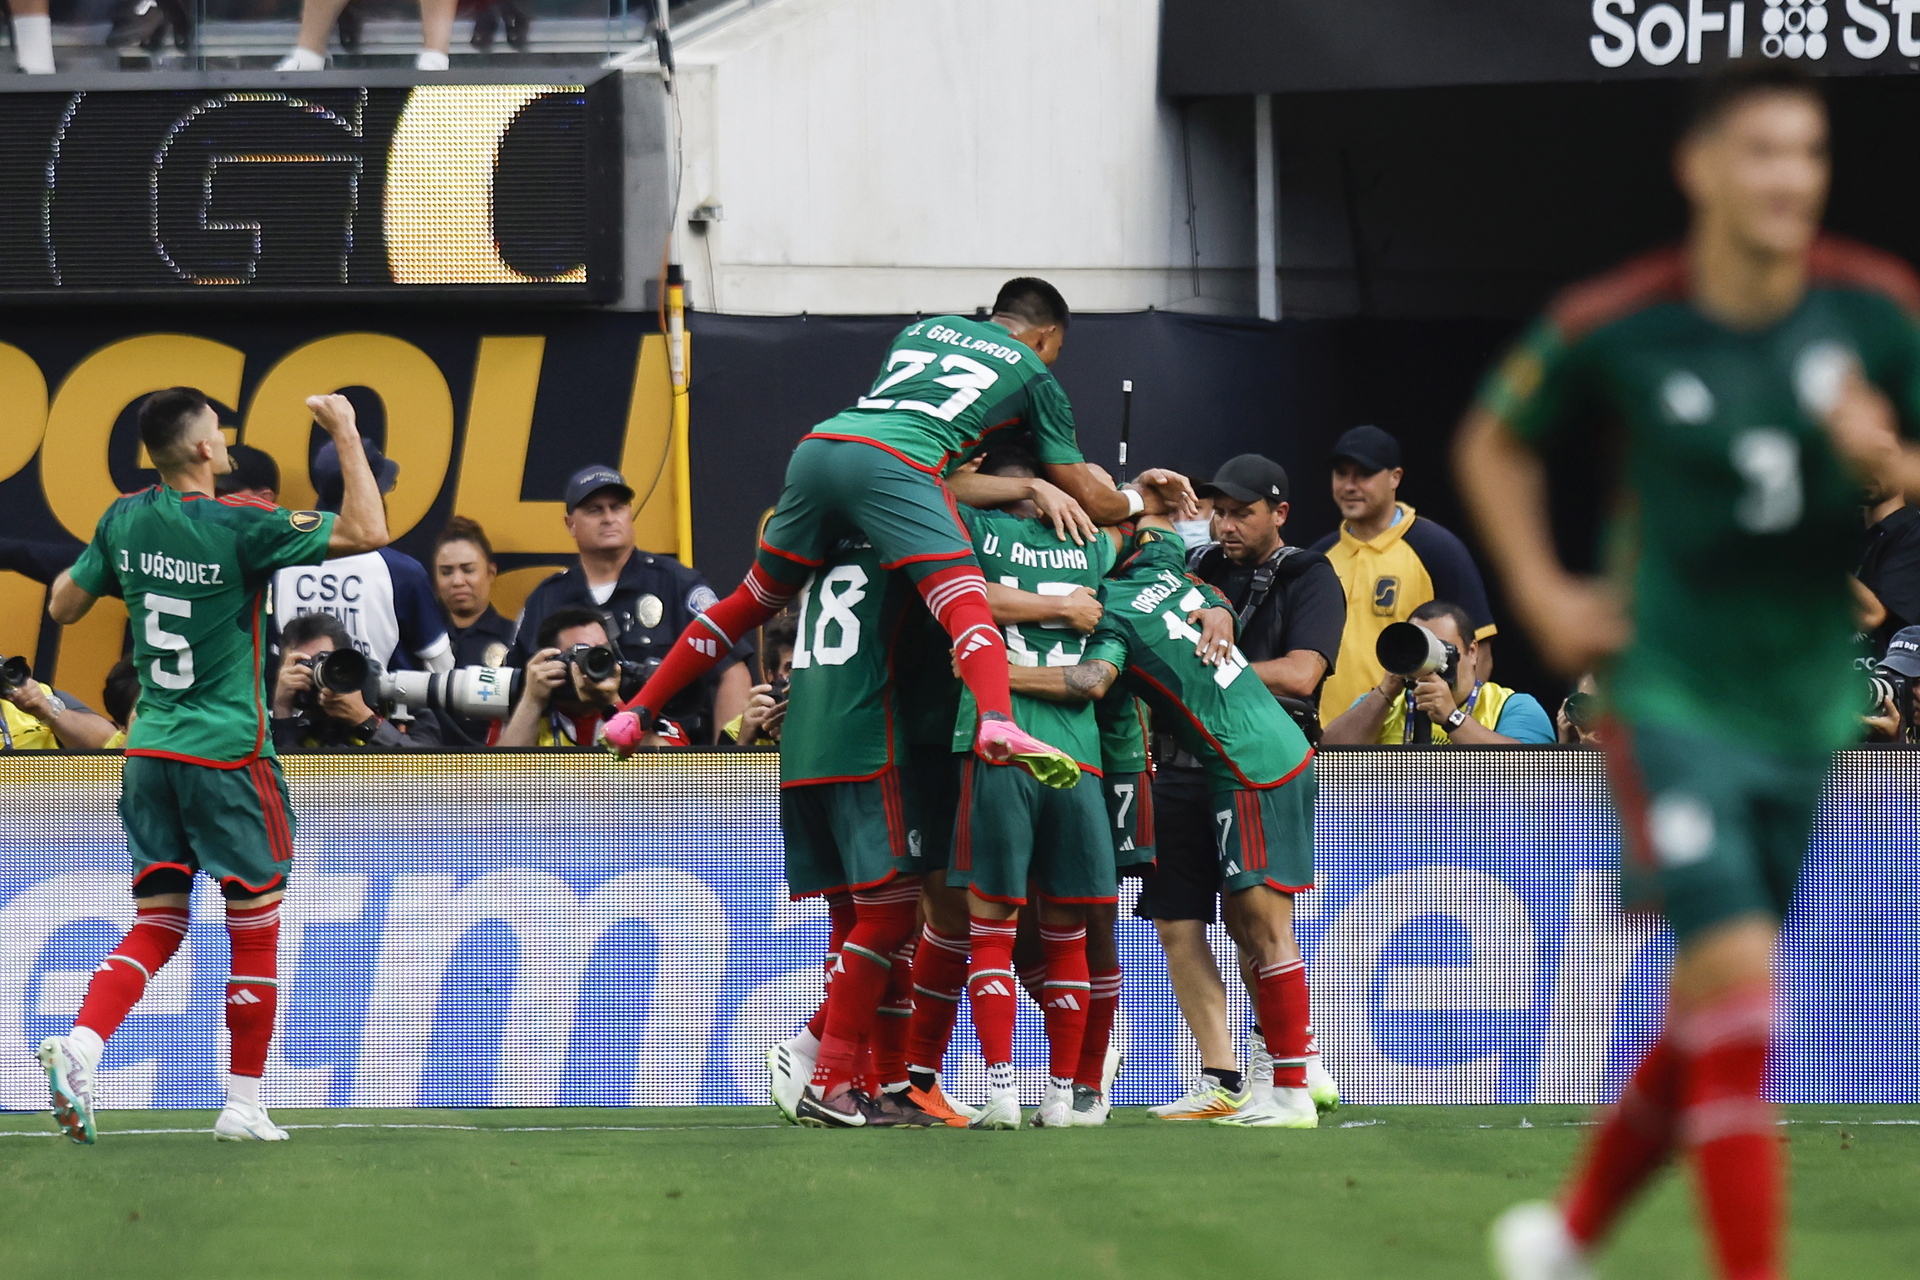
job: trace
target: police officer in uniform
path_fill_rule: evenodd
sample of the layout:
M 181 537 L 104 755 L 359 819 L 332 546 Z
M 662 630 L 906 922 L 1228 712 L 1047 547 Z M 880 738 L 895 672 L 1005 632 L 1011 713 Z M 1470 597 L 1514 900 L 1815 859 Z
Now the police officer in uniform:
M 669 556 L 652 554 L 636 548 L 633 521 L 633 490 L 616 469 L 596 464 L 574 474 L 565 493 L 566 522 L 580 552 L 575 565 L 537 585 L 526 600 L 507 665 L 524 667 L 531 655 L 528 648 L 546 616 L 562 608 L 598 608 L 614 625 L 613 641 L 624 659 L 652 670 L 696 614 L 716 603 L 716 597 L 703 576 Z M 714 725 L 728 723 L 744 710 L 751 686 L 748 668 L 740 663 L 753 652 L 745 640 L 721 664 L 662 709 L 664 715 L 680 724 L 694 743 L 713 742 Z M 629 677 L 621 696 L 637 692 L 640 684 Z
M 1324 554 L 1286 545 L 1281 534 L 1290 510 L 1288 475 L 1280 465 L 1258 454 L 1230 458 L 1196 494 L 1213 499 L 1212 542 L 1189 553 L 1189 572 L 1219 589 L 1238 613 L 1241 629 L 1239 648 L 1250 664 L 1246 676 L 1258 677 L 1304 729 L 1310 742 L 1318 742 L 1316 709 L 1319 689 L 1337 660 L 1346 621 L 1346 596 L 1338 576 Z M 1217 917 L 1220 874 L 1210 785 L 1199 761 L 1177 746 L 1171 735 L 1156 732 L 1154 743 L 1157 770 L 1153 787 L 1157 844 L 1157 868 L 1144 882 L 1135 914 L 1153 922 L 1166 955 L 1177 1000 L 1200 1048 L 1206 1077 L 1179 1118 L 1210 1116 L 1244 1091 L 1227 1022 L 1226 993 L 1204 931 Z

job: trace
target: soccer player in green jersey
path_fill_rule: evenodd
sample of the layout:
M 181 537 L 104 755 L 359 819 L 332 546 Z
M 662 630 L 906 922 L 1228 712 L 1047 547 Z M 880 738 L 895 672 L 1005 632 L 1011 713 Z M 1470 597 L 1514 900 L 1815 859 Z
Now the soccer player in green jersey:
M 1050 371 L 1064 340 L 1070 314 L 1058 291 L 1044 281 L 1022 277 L 1003 286 L 987 321 L 945 315 L 916 323 L 899 334 L 871 389 L 851 408 L 813 429 L 792 454 L 783 491 L 745 583 L 687 627 L 655 674 L 607 729 L 608 740 L 623 752 L 637 746 L 660 706 L 719 661 L 738 638 L 780 610 L 847 531 L 865 533 L 887 569 L 906 571 L 953 642 L 955 663 L 981 710 L 977 747 L 990 761 L 1019 763 L 1049 786 L 1072 787 L 1079 773 L 1069 755 L 1023 732 L 1014 721 L 1008 688 L 1005 646 L 992 620 L 980 571 L 944 479 L 987 443 L 1022 427 L 1034 437 L 1047 477 L 1097 522 L 1113 524 L 1142 509 L 1137 489 L 1130 498 L 1095 479 L 1079 450 L 1071 409 Z M 1182 511 L 1195 507 L 1190 485 L 1180 477 L 1142 480 L 1162 485 Z
M 1692 210 L 1686 242 L 1567 291 L 1488 380 L 1457 441 L 1458 481 L 1515 608 L 1547 660 L 1569 676 L 1597 667 L 1615 725 L 1605 735 L 1613 794 L 1624 832 L 1622 894 L 1628 907 L 1659 908 L 1677 936 L 1665 1027 L 1599 1129 L 1562 1203 L 1518 1205 L 1493 1227 L 1495 1265 L 1508 1280 L 1573 1280 L 1593 1274 L 1588 1259 L 1638 1191 L 1677 1152 L 1689 1157 L 1721 1275 L 1747 1280 L 1778 1277 L 1782 1198 L 1777 1132 L 1762 1093 L 1772 1008 L 1771 963 L 1833 751 L 1857 737 L 1849 572 L 1858 557 L 1861 480 L 1912 491 L 1915 450 L 1897 439 L 1920 425 L 1920 286 L 1901 263 L 1818 233 L 1829 177 L 1827 115 L 1815 85 L 1783 64 L 1759 63 L 1705 81 L 1675 152 L 1675 173 Z M 1614 468 L 1602 580 L 1577 578 L 1559 561 L 1549 528 L 1545 459 L 1572 442 L 1597 443 Z M 1739 662 L 1726 662 L 1727 637 L 1737 636 Z
M 1241 1127 L 1316 1128 L 1318 1113 L 1305 1081 L 1310 1002 L 1305 970 L 1293 928 L 1293 895 L 1313 887 L 1312 826 L 1315 789 L 1311 749 L 1302 733 L 1248 667 L 1236 648 L 1215 665 L 1203 657 L 1203 636 L 1191 622 L 1195 609 L 1226 607 L 1218 593 L 1186 575 L 1183 543 L 1167 529 L 1142 527 L 1116 573 L 1102 588 L 1107 612 L 1079 664 L 1012 671 L 1015 695 L 1066 701 L 1102 699 L 1120 678 L 1206 767 L 1213 784 L 1227 928 L 1256 971 L 1254 998 L 1274 1063 L 1273 1094 L 1213 1123 Z
M 935 1120 L 908 1100 L 904 1056 L 905 1018 L 878 1025 L 882 1001 L 891 993 L 906 1001 L 911 958 L 901 953 L 912 937 L 920 891 L 921 843 L 911 801 L 893 659 L 897 638 L 919 606 L 909 581 L 882 568 L 878 553 L 863 534 L 843 537 L 799 594 L 791 680 L 781 743 L 781 820 L 789 890 L 796 899 L 817 894 L 850 893 L 856 914 L 840 945 L 809 1081 L 792 1101 L 792 1117 L 801 1125 L 836 1128 L 932 1124 Z M 787 1110 L 788 1079 L 807 1054 L 785 1043 L 769 1051 L 775 1101 Z M 871 1097 L 854 1087 L 864 1047 L 874 1050 L 877 1092 Z
M 229 1140 L 283 1140 L 288 1134 L 273 1124 L 258 1097 L 277 1009 L 278 914 L 291 855 L 294 821 L 270 737 L 262 671 L 262 597 L 275 570 L 378 549 L 389 541 L 382 502 L 362 448 L 351 403 L 336 394 L 308 399 L 315 418 L 335 442 L 346 480 L 341 514 L 290 512 L 248 495 L 215 498 L 215 479 L 232 468 L 215 412 L 197 389 L 175 388 L 148 396 L 139 410 L 140 435 L 162 483 L 116 500 L 100 518 L 93 541 L 52 586 L 49 613 L 62 626 L 78 622 L 101 595 L 119 597 L 127 606 L 140 685 L 139 714 L 128 733 L 120 807 L 132 860 L 136 923 L 93 975 L 71 1033 L 43 1040 L 36 1055 L 46 1068 L 56 1121 L 74 1142 L 94 1142 L 94 1081 L 105 1044 L 186 936 L 193 875 L 204 872 L 222 889 L 232 954 L 225 1011 L 231 1046 L 226 1105 L 215 1125 L 216 1137 Z
M 1065 749 L 1080 767 L 1080 780 L 1068 789 L 1048 789 L 1020 770 L 969 753 L 963 760 L 960 805 L 946 883 L 967 889 L 971 959 L 967 982 L 973 1021 L 988 1069 L 989 1098 L 970 1126 L 991 1129 L 1018 1128 L 1021 1118 L 1011 1062 L 1018 987 L 1012 962 L 1018 916 L 1028 900 L 1030 882 L 1039 889 L 1038 922 L 1045 969 L 1040 998 L 1049 1048 L 1049 1084 L 1034 1123 L 1046 1127 L 1068 1127 L 1073 1117 L 1073 1085 L 1086 1024 L 1090 987 L 1086 947 L 1087 906 L 1117 898 L 1113 845 L 1108 830 L 1100 780 L 1100 734 L 1090 706 L 1014 696 L 1015 721 Z M 1115 561 L 1113 542 L 1100 535 L 1081 545 L 1062 538 L 1023 503 L 1001 512 L 961 511 L 977 556 L 990 580 L 1036 596 L 1060 596 L 1097 586 Z M 1071 666 L 1079 661 L 1088 637 L 1075 629 L 1007 623 L 1000 628 L 1013 667 Z M 976 741 L 980 710 L 970 694 L 963 693 L 955 724 L 953 750 L 970 753 Z M 1029 463 L 988 458 L 982 472 L 1030 470 Z

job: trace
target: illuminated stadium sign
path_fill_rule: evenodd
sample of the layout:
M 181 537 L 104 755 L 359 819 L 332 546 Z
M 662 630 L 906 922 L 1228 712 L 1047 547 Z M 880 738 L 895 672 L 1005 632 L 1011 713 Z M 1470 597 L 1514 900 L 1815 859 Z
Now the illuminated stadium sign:
M 805 1020 L 819 999 L 827 922 L 822 903 L 787 901 L 778 818 L 778 761 L 772 753 L 667 752 L 620 763 L 601 753 L 305 755 L 284 761 L 300 826 L 281 933 L 281 1029 L 266 1070 L 270 1106 L 644 1105 L 766 1102 L 765 1049 Z M 1589 1104 L 1612 1095 L 1659 1025 L 1671 935 L 1614 909 L 1618 837 L 1598 751 L 1393 749 L 1321 754 L 1315 889 L 1297 904 L 1320 1045 L 1348 1100 L 1360 1104 Z M 1920 1045 L 1893 994 L 1910 991 L 1917 940 L 1910 871 L 1920 751 L 1843 752 L 1826 792 L 1781 969 L 1781 1038 L 1771 1058 L 1772 1093 L 1781 1102 L 1910 1103 L 1920 1099 Z M 89 976 L 132 920 L 116 758 L 104 755 L 0 753 L 0 1109 L 35 1110 L 46 1101 L 30 1048 L 70 1024 Z M 226 951 L 217 893 L 202 879 L 187 948 L 156 980 L 108 1049 L 100 1084 L 109 1107 L 218 1106 Z M 1123 912 L 1119 935 L 1125 983 L 1114 1036 L 1128 1056 L 1114 1099 L 1125 1107 L 1171 1100 L 1199 1069 L 1149 926 Z M 1032 1008 L 1023 1009 L 1014 1052 L 1031 1104 L 1045 1075 L 1045 1046 Z M 962 1016 L 946 1075 L 959 1097 L 979 1098 L 985 1069 Z M 1232 1026 L 1245 1027 L 1250 1013 L 1237 980 L 1229 984 Z
M 0 93 L 0 299 L 122 299 L 131 296 L 310 297 L 445 293 L 548 300 L 598 300 L 617 293 L 620 200 L 618 76 L 583 84 L 453 84 L 377 86 L 318 76 L 206 87 Z

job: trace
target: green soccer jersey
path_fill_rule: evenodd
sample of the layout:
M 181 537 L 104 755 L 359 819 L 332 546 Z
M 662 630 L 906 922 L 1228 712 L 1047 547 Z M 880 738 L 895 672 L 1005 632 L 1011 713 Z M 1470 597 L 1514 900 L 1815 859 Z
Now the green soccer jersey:
M 963 684 L 952 670 L 952 643 L 943 626 L 924 609 L 909 609 L 896 644 L 894 658 L 903 740 L 910 746 L 949 748 Z
M 1603 544 L 1607 569 L 1630 598 L 1634 637 L 1604 677 L 1614 707 L 1625 719 L 1700 733 L 1789 755 L 1829 751 L 1858 738 L 1858 677 L 1850 671 L 1856 649 L 1848 575 L 1860 557 L 1860 493 L 1820 425 L 1850 358 L 1891 398 L 1908 436 L 1920 420 L 1920 332 L 1913 317 L 1920 290 L 1902 265 L 1867 250 L 1823 239 L 1813 252 L 1808 293 L 1791 314 L 1765 329 L 1738 332 L 1708 318 L 1689 304 L 1685 262 L 1677 250 L 1655 255 L 1565 294 L 1488 380 L 1479 403 L 1521 440 L 1549 452 L 1598 440 L 1616 468 L 1613 513 Z
M 894 643 L 915 593 L 905 578 L 880 568 L 879 557 L 863 534 L 844 537 L 800 592 L 788 707 L 779 743 L 782 785 L 858 780 L 873 777 L 899 759 L 902 736 L 893 671 Z
M 1096 591 L 1117 557 L 1111 541 L 1103 534 L 1081 546 L 1059 537 L 1048 522 L 962 507 L 961 511 L 986 578 L 1036 595 L 1066 595 L 1079 586 Z M 1100 733 L 1091 705 L 1059 703 L 1016 695 L 1013 700 L 1014 719 L 1021 728 L 1071 756 L 1084 767 L 1098 773 L 1101 769 Z M 1013 666 L 1077 666 L 1085 651 L 1089 637 L 1070 628 L 1011 624 L 1001 627 Z M 977 708 L 971 693 L 963 691 L 954 727 L 953 750 L 970 751 L 976 740 Z
M 1031 433 L 1038 460 L 1049 465 L 1083 462 L 1071 409 L 1064 392 L 1039 356 L 996 323 L 943 315 L 907 327 L 896 339 L 869 393 L 847 410 L 816 427 L 811 435 L 833 439 L 857 439 L 880 445 L 922 470 L 943 476 L 982 448 L 1022 428 Z
M 308 511 L 291 512 L 250 497 L 215 498 L 159 486 L 117 499 L 99 519 L 94 538 L 70 571 L 74 582 L 91 595 L 121 597 L 127 606 L 141 694 L 127 744 L 127 754 L 158 756 L 198 764 L 232 768 L 273 753 L 263 681 L 262 600 L 273 573 L 282 568 L 320 563 L 326 556 L 335 515 Z
M 1175 734 L 1183 747 L 1202 761 L 1217 789 L 1272 787 L 1295 776 L 1312 754 L 1307 740 L 1235 648 L 1227 664 L 1208 666 L 1194 651 L 1202 635 L 1187 617 L 1196 608 L 1225 606 L 1220 593 L 1185 574 L 1185 549 L 1177 536 L 1147 528 L 1136 536 L 1132 553 L 1101 591 L 1106 613 L 1085 654 L 1087 660 L 1104 660 L 1123 670 L 1124 686 L 1108 692 L 1108 699 L 1131 690 L 1153 709 L 1156 725 Z
M 1115 689 L 1094 705 L 1101 738 L 1102 769 L 1109 775 L 1146 772 L 1148 768 L 1147 733 L 1144 707 L 1136 697 L 1122 689 Z

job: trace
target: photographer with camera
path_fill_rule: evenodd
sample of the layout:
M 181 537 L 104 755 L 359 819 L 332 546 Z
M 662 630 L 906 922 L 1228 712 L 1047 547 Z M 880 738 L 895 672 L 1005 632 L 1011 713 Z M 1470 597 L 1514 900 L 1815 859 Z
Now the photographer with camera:
M 1893 635 L 1883 656 L 1870 673 L 1867 701 L 1871 709 L 1861 717 L 1869 743 L 1910 743 L 1920 740 L 1917 724 L 1920 720 L 1920 651 L 1920 626 L 1904 628 Z
M 778 747 L 785 716 L 797 634 L 796 617 L 791 613 L 784 613 L 771 620 L 761 629 L 760 644 L 763 682 L 751 688 L 747 705 L 741 715 L 720 728 L 719 745 Z
M 91 711 L 70 694 L 60 692 L 33 679 L 29 662 L 20 656 L 0 660 L 0 750 L 91 750 L 103 748 L 117 731 L 113 723 Z
M 617 712 L 622 680 L 634 664 L 625 662 L 613 641 L 608 620 L 598 609 L 568 606 L 545 615 L 534 636 L 534 653 L 525 666 L 524 687 L 510 714 L 489 745 L 508 747 L 600 747 L 606 721 Z M 655 729 L 663 741 L 655 745 L 688 746 L 686 737 L 673 722 L 659 721 Z
M 369 697 L 370 680 L 366 660 L 358 654 L 344 625 L 330 613 L 307 613 L 291 619 L 282 631 L 282 660 L 274 685 L 272 729 L 276 750 L 293 751 L 346 747 L 392 750 L 423 749 L 442 745 L 438 722 L 430 715 L 421 716 L 400 727 L 376 709 L 377 697 Z M 350 665 L 350 679 L 327 673 L 328 656 L 336 653 L 361 659 Z
M 1553 725 L 1540 703 L 1531 696 L 1476 677 L 1479 641 L 1466 639 L 1475 630 L 1470 615 L 1458 605 L 1434 599 L 1413 610 L 1410 622 L 1388 625 L 1377 641 L 1377 658 L 1388 674 L 1326 727 L 1321 741 L 1327 745 L 1461 744 L 1466 745 L 1552 745 L 1557 741 Z
M 1581 676 L 1563 702 L 1555 717 L 1557 740 L 1562 745 L 1602 747 L 1602 716 L 1597 681 L 1590 672 Z

